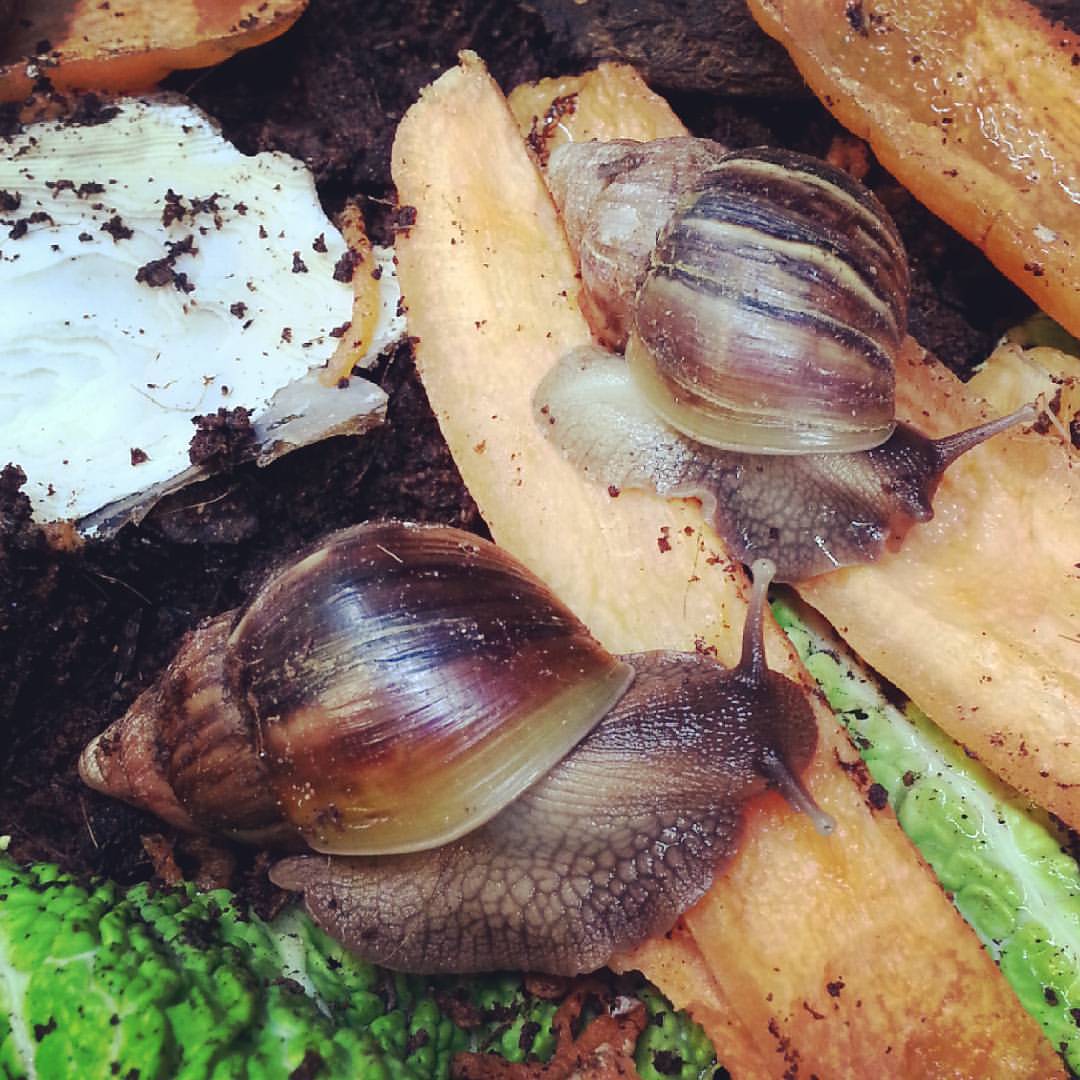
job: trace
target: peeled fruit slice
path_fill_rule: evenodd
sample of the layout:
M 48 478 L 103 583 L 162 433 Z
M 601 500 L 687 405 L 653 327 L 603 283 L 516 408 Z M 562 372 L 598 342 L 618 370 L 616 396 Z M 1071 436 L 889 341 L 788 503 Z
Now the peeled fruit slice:
M 173 70 L 212 66 L 245 49 L 265 43 L 286 31 L 305 9 L 308 0 L 219 0 L 209 3 L 198 0 L 110 0 L 109 4 L 88 0 L 25 0 L 8 31 L 0 24 L 0 102 L 25 99 L 39 74 L 46 75 L 55 89 L 125 91 L 149 89 Z
M 702 647 L 733 663 L 745 614 L 745 577 L 704 525 L 698 507 L 634 491 L 612 496 L 577 474 L 534 425 L 531 412 L 535 385 L 564 352 L 589 340 L 589 330 L 575 302 L 575 267 L 554 209 L 502 96 L 477 58 L 466 53 L 463 63 L 429 87 L 400 124 L 392 158 L 401 203 L 416 206 L 416 225 L 398 240 L 399 269 L 422 378 L 450 449 L 496 540 L 543 578 L 612 652 Z M 772 794 L 749 810 L 741 852 L 675 934 L 616 961 L 624 967 L 640 967 L 701 1018 L 735 1076 L 1060 1076 L 1062 1064 L 917 856 L 889 813 L 873 810 L 850 775 L 859 758 L 826 709 L 817 702 L 821 747 L 805 778 L 818 804 L 837 819 L 838 831 L 826 839 Z M 803 680 L 809 679 L 774 625 L 767 638 L 771 664 Z M 617 117 L 604 131 L 622 137 Z M 650 109 L 647 97 L 626 110 Z
M 883 165 L 929 208 L 974 243 L 1044 310 L 1077 336 L 1080 329 L 1080 37 L 1046 22 L 1031 6 L 1018 0 L 925 0 L 915 3 L 887 3 L 882 0 L 750 0 L 750 8 L 763 29 L 782 43 L 813 90 L 842 123 L 868 142 Z

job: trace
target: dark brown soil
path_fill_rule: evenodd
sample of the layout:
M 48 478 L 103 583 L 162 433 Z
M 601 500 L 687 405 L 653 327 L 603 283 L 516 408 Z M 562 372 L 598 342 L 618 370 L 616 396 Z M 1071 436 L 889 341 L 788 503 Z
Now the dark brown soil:
M 415 378 L 408 346 L 400 346 L 375 375 L 391 394 L 389 423 L 364 439 L 338 439 L 292 454 L 263 471 L 245 464 L 161 504 L 140 527 L 127 527 L 115 539 L 68 551 L 55 550 L 31 522 L 15 469 L 0 476 L 0 832 L 11 834 L 16 856 L 52 859 L 71 869 L 99 871 L 128 882 L 154 871 L 140 836 L 169 831 L 140 813 L 84 789 L 74 771 L 77 754 L 88 739 L 124 710 L 167 661 L 181 635 L 205 617 L 239 604 L 272 565 L 327 530 L 370 517 L 391 516 L 483 527 L 459 480 Z M 328 210 L 337 211 L 348 197 L 363 196 L 374 233 L 386 239 L 394 202 L 388 174 L 389 146 L 396 123 L 422 86 L 455 61 L 458 50 L 472 47 L 486 59 L 503 85 L 578 68 L 613 47 L 602 32 L 576 40 L 550 4 L 547 19 L 512 0 L 408 0 L 395 4 L 313 0 L 309 10 L 286 37 L 210 71 L 173 76 L 170 88 L 187 93 L 217 118 L 244 150 L 283 149 L 309 162 Z M 912 329 L 927 344 L 959 369 L 985 354 L 997 333 L 1031 306 L 966 244 L 927 215 L 874 166 L 869 177 L 893 208 L 911 246 L 916 282 Z M 701 85 L 653 74 L 695 131 L 739 145 L 773 141 L 823 155 L 839 129 L 799 84 L 776 49 L 761 49 L 772 78 L 754 82 L 740 66 L 738 86 L 715 86 L 715 65 Z M 625 21 L 625 4 L 611 3 L 604 10 Z M 180 865 L 193 868 L 193 855 L 181 845 Z M 255 853 L 240 853 L 241 871 L 251 868 Z M 781 97 L 747 95 L 765 85 Z

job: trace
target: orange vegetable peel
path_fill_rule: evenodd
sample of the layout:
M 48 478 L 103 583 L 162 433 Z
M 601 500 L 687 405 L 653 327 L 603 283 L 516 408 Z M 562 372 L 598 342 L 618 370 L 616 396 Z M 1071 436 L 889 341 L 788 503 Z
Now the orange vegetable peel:
M 881 163 L 922 202 L 976 245 L 1044 310 L 1077 336 L 1080 330 L 1080 37 L 1050 24 L 1022 0 L 926 0 L 890 5 L 880 0 L 749 0 L 750 8 L 764 30 L 783 44 L 811 88 L 846 127 L 870 144 Z
M 910 531 L 902 548 L 872 565 L 850 568 L 804 583 L 799 594 L 822 612 L 865 661 L 896 685 L 975 756 L 1025 794 L 1075 827 L 1080 826 L 1080 677 L 1078 673 L 1080 592 L 1076 538 L 1080 533 L 1080 457 L 1053 429 L 1042 435 L 1021 430 L 991 440 L 951 466 L 934 498 L 935 519 Z M 1017 346 L 1005 346 L 968 387 L 912 346 L 907 350 L 898 387 L 898 410 L 925 432 L 939 435 L 1005 412 L 1044 392 L 1051 398 L 1068 371 L 1068 357 L 1044 348 L 1031 353 L 1059 360 L 1056 371 L 1038 369 Z M 1074 361 L 1062 396 L 1075 400 L 1080 363 Z
M 56 90 L 129 92 L 149 89 L 172 71 L 212 66 L 245 49 L 265 43 L 286 31 L 305 9 L 308 0 L 111 0 L 108 4 L 84 0 L 35 0 L 24 5 L 6 37 L 0 27 L 0 103 L 25 99 L 39 75 L 45 75 Z

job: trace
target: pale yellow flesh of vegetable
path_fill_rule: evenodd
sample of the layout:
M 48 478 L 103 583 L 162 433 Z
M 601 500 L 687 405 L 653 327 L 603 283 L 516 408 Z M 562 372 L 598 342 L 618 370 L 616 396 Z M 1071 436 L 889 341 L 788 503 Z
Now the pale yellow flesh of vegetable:
M 603 64 L 586 78 L 576 77 L 551 78 L 520 85 L 511 92 L 507 100 L 519 127 L 536 149 L 549 152 L 557 146 L 570 141 L 604 140 L 616 137 L 645 141 L 686 135 L 685 127 L 665 103 L 657 108 L 657 99 L 631 67 L 617 64 Z
M 393 170 L 401 202 L 417 208 L 417 224 L 398 243 L 399 270 L 424 385 L 456 461 L 496 540 L 541 575 L 612 651 L 715 648 L 722 662 L 735 662 L 744 620 L 746 581 L 693 505 L 629 492 L 614 498 L 578 476 L 534 426 L 530 402 L 536 383 L 564 351 L 590 339 L 576 302 L 575 268 L 544 185 L 501 94 L 476 57 L 465 55 L 461 66 L 440 78 L 403 119 L 394 147 Z M 827 839 L 774 795 L 752 806 L 740 853 L 675 935 L 616 961 L 641 968 L 703 1019 L 734 1076 L 841 1075 L 1060 1076 L 1061 1064 L 887 812 L 873 812 L 842 763 L 856 763 L 857 755 L 826 709 L 819 705 L 820 750 L 806 778 L 817 801 L 838 820 L 838 831 Z M 638 85 L 622 112 L 589 129 L 602 138 L 622 137 L 643 109 L 672 115 Z M 807 679 L 780 632 L 769 626 L 770 663 L 797 678 Z
M 1080 457 L 1053 431 L 1045 436 L 1019 431 L 995 439 L 950 467 L 934 500 L 935 519 L 909 532 L 902 549 L 871 566 L 849 568 L 804 584 L 799 592 L 831 621 L 861 657 L 910 696 L 941 726 L 1002 777 L 1075 827 L 1080 826 L 1080 529 Z M 1040 373 L 1017 346 L 1004 346 L 966 388 L 940 365 L 925 365 L 915 356 L 898 383 L 898 410 L 929 434 L 945 434 L 1057 390 L 1048 373 Z M 1031 350 L 1065 374 L 1071 359 L 1050 349 Z M 1080 374 L 1080 363 L 1072 359 L 1073 375 Z

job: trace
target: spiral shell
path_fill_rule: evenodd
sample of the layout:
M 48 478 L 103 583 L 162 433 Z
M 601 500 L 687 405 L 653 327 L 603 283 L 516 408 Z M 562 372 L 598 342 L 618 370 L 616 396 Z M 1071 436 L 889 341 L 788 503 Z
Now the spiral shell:
M 80 769 L 89 785 L 142 806 L 180 826 L 279 844 L 290 836 L 319 851 L 352 854 L 414 851 L 446 843 L 485 822 L 563 757 L 620 698 L 633 677 L 632 667 L 606 653 L 544 585 L 493 545 L 449 528 L 382 523 L 357 526 L 334 535 L 270 579 L 243 613 L 227 615 L 189 637 L 174 664 L 126 715 L 85 750 Z
M 908 275 L 906 256 L 894 224 L 876 198 L 840 171 L 814 159 L 784 151 L 760 149 L 730 155 L 708 171 L 661 232 L 648 271 L 636 297 L 634 329 L 626 352 L 632 373 L 652 406 L 671 424 L 702 443 L 756 453 L 848 452 L 881 444 L 894 429 L 894 364 L 906 330 Z
M 551 152 L 546 179 L 563 221 L 573 251 L 579 262 L 582 284 L 582 306 L 597 339 L 606 346 L 621 350 L 625 345 L 633 324 L 633 310 L 636 293 L 647 271 L 657 235 L 671 217 L 681 199 L 726 153 L 724 146 L 705 138 L 674 137 L 645 144 L 631 140 L 564 144 Z

